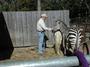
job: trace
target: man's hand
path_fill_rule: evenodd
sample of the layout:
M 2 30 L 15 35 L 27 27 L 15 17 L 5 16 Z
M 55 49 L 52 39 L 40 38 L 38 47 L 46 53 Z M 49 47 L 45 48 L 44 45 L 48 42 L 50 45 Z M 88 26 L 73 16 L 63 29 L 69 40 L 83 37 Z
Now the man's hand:
M 52 29 L 54 28 L 49 28 L 50 31 L 54 30 Z

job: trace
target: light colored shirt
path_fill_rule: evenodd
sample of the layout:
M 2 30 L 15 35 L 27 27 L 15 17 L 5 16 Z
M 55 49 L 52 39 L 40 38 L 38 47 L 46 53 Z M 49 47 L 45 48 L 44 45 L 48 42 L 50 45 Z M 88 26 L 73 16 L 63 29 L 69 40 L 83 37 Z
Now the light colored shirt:
M 37 31 L 40 31 L 51 30 L 51 28 L 46 27 L 45 22 L 43 19 L 44 18 L 40 18 L 38 22 L 37 23 Z

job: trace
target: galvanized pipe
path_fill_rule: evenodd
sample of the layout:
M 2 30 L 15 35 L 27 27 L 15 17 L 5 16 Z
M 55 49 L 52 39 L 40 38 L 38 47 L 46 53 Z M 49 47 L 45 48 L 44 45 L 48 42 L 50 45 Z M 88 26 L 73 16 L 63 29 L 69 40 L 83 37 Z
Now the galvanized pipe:
M 74 66 L 78 66 L 79 64 L 78 58 L 74 56 L 70 56 L 72 57 L 68 57 L 60 58 L 61 57 L 47 59 L 39 59 L 35 60 L 21 61 L 1 61 L 0 63 L 0 67 L 67 67 Z M 88 56 L 85 56 L 89 64 L 90 64 L 90 55 L 86 55 Z

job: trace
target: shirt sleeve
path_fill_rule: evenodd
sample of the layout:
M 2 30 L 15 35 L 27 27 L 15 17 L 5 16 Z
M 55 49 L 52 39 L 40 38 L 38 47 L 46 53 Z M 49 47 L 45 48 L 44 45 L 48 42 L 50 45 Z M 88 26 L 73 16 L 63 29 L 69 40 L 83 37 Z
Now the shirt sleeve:
M 51 30 L 51 28 L 49 28 L 44 24 L 46 23 L 42 22 L 41 27 L 45 30 Z

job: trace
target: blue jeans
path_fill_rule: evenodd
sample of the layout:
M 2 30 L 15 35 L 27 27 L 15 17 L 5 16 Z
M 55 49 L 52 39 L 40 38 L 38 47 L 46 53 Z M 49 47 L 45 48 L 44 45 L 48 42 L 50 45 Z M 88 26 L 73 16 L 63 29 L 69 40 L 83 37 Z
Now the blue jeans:
M 44 51 L 45 49 L 45 42 L 44 35 L 45 37 L 45 32 L 38 32 L 38 36 L 39 40 L 38 45 L 38 51 L 41 55 Z

